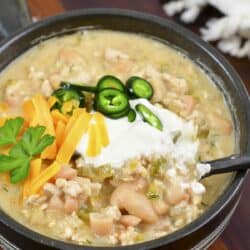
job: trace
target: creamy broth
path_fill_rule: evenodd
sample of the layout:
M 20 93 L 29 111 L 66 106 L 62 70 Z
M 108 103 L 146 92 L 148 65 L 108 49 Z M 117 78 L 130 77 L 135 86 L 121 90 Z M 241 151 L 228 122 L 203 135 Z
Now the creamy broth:
M 75 83 L 83 83 L 95 86 L 97 81 L 104 75 L 113 75 L 125 82 L 131 76 L 136 75 L 146 78 L 152 85 L 154 89 L 153 103 L 168 109 L 186 122 L 191 121 L 197 129 L 197 136 L 199 144 L 196 161 L 206 161 L 231 155 L 236 151 L 235 135 L 230 112 L 222 94 L 208 76 L 200 68 L 181 53 L 171 47 L 149 38 L 133 34 L 109 31 L 93 30 L 56 38 L 43 42 L 27 51 L 12 63 L 0 74 L 1 98 L 3 102 L 7 102 L 10 107 L 8 111 L 2 111 L 0 115 L 4 118 L 13 115 L 18 116 L 22 115 L 22 103 L 37 93 L 49 97 L 54 89 L 58 89 L 60 81 L 67 81 Z M 13 185 L 6 182 L 6 176 L 0 176 L 1 180 L 0 200 L 1 208 L 15 219 L 33 230 L 37 231 L 54 238 L 73 242 L 77 244 L 108 245 L 125 245 L 160 237 L 170 233 L 182 227 L 196 218 L 202 213 L 220 196 L 232 179 L 232 174 L 209 177 L 202 182 L 206 188 L 206 192 L 196 196 L 190 194 L 188 206 L 185 202 L 179 204 L 179 209 L 186 206 L 184 214 L 178 213 L 178 204 L 168 204 L 169 209 L 166 215 L 159 215 L 161 221 L 151 225 L 142 221 L 138 226 L 124 226 L 127 222 L 116 221 L 114 232 L 103 236 L 95 236 L 89 228 L 89 222 L 83 221 L 76 212 L 68 214 L 51 210 L 45 215 L 47 202 L 41 202 L 44 208 L 31 205 L 23 205 L 20 201 L 20 195 L 22 191 L 22 183 Z M 102 183 L 102 198 L 107 199 L 121 181 L 118 177 L 110 183 L 97 181 L 92 182 L 93 186 Z M 97 201 L 89 197 L 96 213 L 107 208 L 107 201 Z M 187 219 L 187 213 L 194 213 L 191 217 Z M 188 104 L 192 106 L 190 112 Z M 188 101 L 194 102 L 193 106 Z M 123 217 L 125 221 L 129 217 Z

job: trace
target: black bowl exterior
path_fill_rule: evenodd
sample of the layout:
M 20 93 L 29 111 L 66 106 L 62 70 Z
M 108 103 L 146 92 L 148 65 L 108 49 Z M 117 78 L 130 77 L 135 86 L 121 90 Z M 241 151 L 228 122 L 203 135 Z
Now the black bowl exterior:
M 192 33 L 181 27 L 167 20 L 147 14 L 137 12 L 114 9 L 87 9 L 67 13 L 46 19 L 27 28 L 14 35 L 0 45 L 0 70 L 29 48 L 48 38 L 68 34 L 83 29 L 105 29 L 122 31 L 145 35 L 169 44 L 174 47 L 182 51 L 188 57 L 202 67 L 213 79 L 224 95 L 229 104 L 234 121 L 239 152 L 250 152 L 249 138 L 250 132 L 248 126 L 250 118 L 250 107 L 248 93 L 236 72 L 232 68 L 227 62 L 218 52 Z M 209 245 L 218 235 L 223 229 L 235 208 L 240 196 L 241 186 L 247 171 L 243 171 L 236 174 L 231 184 L 212 207 L 192 223 L 172 234 L 152 241 L 125 247 L 113 247 L 109 249 L 153 249 L 161 247 L 165 249 L 188 249 L 194 248 L 199 249 L 203 249 Z M 52 239 L 32 231 L 13 220 L 6 214 L 0 210 L 0 233 L 17 246 L 23 249 L 76 249 L 108 249 L 107 247 L 84 247 Z

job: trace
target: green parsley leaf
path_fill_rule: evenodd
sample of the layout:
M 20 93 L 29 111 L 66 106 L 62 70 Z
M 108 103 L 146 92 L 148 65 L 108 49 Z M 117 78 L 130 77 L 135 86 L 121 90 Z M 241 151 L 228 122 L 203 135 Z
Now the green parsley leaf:
M 16 168 L 10 172 L 10 179 L 11 183 L 15 184 L 23 180 L 27 177 L 29 173 L 30 163 L 31 158 L 27 157 L 25 157 L 19 160 L 21 160 L 20 164 L 21 163 L 20 167 Z
M 12 158 L 19 158 L 19 157 L 21 158 L 26 155 L 27 155 L 24 149 L 21 144 L 22 143 L 19 143 L 15 145 L 10 149 L 9 154 Z
M 14 170 L 14 169 L 19 167 L 21 166 L 23 161 L 22 157 L 16 158 L 11 156 L 5 155 L 0 155 L 0 172 L 4 172 Z
M 23 151 L 27 156 L 34 156 L 41 153 L 45 148 L 53 143 L 55 138 L 54 137 L 50 135 L 46 135 L 42 136 L 45 131 L 46 128 L 43 126 L 38 126 L 36 127 L 32 127 L 28 128 L 21 139 L 18 143 L 16 149 L 14 146 L 13 151 L 14 149 L 14 155 L 15 155 Z M 10 152 L 12 156 L 13 152 Z
M 8 119 L 2 127 L 0 127 L 0 146 L 17 143 L 16 142 L 16 138 L 20 131 L 23 125 L 24 121 L 24 119 L 20 117 L 18 117 L 14 119 Z
M 17 183 L 23 180 L 28 176 L 30 167 L 30 162 L 33 158 L 35 156 L 41 153 L 45 148 L 53 143 L 55 139 L 53 136 L 47 134 L 43 135 L 46 129 L 44 126 L 37 126 L 35 127 L 31 127 L 26 130 L 21 139 L 17 142 L 15 144 L 10 150 L 8 155 L 0 155 L 0 172 L 10 171 L 10 177 L 11 183 Z M 15 138 L 19 132 L 22 126 L 20 120 L 23 124 L 23 119 L 21 118 L 17 120 L 16 124 L 13 124 L 13 122 L 5 124 L 0 130 L 0 132 L 3 127 L 11 139 L 13 144 L 14 142 L 13 138 Z M 13 134 L 11 136 L 9 130 L 11 126 Z M 1 133 L 0 135 L 0 141 L 1 139 Z

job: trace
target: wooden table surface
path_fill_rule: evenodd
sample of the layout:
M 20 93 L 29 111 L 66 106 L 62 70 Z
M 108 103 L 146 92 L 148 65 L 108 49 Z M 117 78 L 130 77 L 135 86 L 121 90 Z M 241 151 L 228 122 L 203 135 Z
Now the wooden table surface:
M 28 0 L 30 10 L 33 16 L 39 19 L 69 10 L 73 9 L 84 8 L 111 7 L 130 9 L 151 13 L 166 18 L 170 18 L 165 15 L 162 9 L 162 3 L 167 1 L 151 0 L 136 0 L 132 1 L 124 0 L 42 0 Z M 239 205 L 229 225 L 219 239 L 211 246 L 209 250 L 246 250 L 250 249 L 250 238 L 249 234 L 250 228 L 250 211 L 249 207 L 250 193 L 250 177 L 249 175 L 244 184 L 243 196 Z M 227 56 L 226 56 L 235 68 L 241 77 L 250 92 L 250 63 L 249 59 L 237 59 Z M 199 28 L 204 24 L 208 17 L 218 16 L 218 12 L 211 8 L 207 8 L 201 16 L 194 24 L 186 26 L 197 33 Z M 179 22 L 178 18 L 173 20 Z

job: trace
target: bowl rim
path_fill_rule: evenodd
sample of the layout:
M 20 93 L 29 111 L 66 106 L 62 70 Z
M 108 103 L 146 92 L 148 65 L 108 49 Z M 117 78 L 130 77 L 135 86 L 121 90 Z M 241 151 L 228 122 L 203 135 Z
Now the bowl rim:
M 233 68 L 223 56 L 214 48 L 192 32 L 170 20 L 150 14 L 138 11 L 113 8 L 89 8 L 70 11 L 55 16 L 49 17 L 21 29 L 0 43 L 0 54 L 12 44 L 28 34 L 34 31 L 54 23 L 60 22 L 65 19 L 69 19 L 75 17 L 80 17 L 85 18 L 88 16 L 98 15 L 117 16 L 124 18 L 133 18 L 142 21 L 150 22 L 162 26 L 167 29 L 173 30 L 193 43 L 197 47 L 202 50 L 211 57 L 212 60 L 220 66 L 230 79 L 233 82 L 238 82 L 238 90 L 239 94 L 242 98 L 242 103 L 246 111 L 246 118 L 248 123 L 250 119 L 250 107 L 249 96 L 246 88 L 239 76 Z M 177 231 L 163 237 L 140 243 L 126 246 L 104 247 L 88 246 L 78 245 L 50 238 L 28 228 L 13 219 L 7 214 L 4 211 L 0 210 L 0 222 L 12 230 L 23 236 L 36 242 L 51 247 L 55 247 L 61 249 L 74 249 L 79 250 L 83 248 L 87 250 L 100 249 L 109 249 L 116 250 L 129 249 L 133 250 L 144 249 L 150 249 L 163 246 L 178 240 L 198 230 L 217 216 L 227 205 L 238 192 L 247 174 L 247 171 L 239 171 L 235 176 L 230 185 L 216 202 L 211 207 L 195 220 Z M 250 152 L 250 144 L 248 139 L 247 148 L 247 151 Z M 250 130 L 246 136 L 250 139 Z

